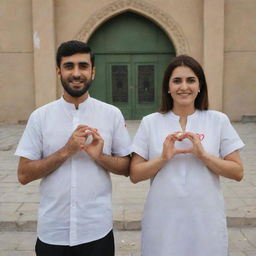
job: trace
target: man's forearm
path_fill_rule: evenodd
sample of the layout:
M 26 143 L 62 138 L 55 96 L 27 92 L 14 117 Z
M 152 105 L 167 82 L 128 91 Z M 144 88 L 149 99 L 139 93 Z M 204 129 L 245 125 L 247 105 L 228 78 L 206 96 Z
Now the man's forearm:
M 97 159 L 95 161 L 102 166 L 106 170 L 115 174 L 129 176 L 130 157 L 130 156 L 121 157 L 117 156 L 111 156 L 103 154 L 101 154 L 101 156 Z
M 24 185 L 32 181 L 39 179 L 48 175 L 57 169 L 64 161 L 70 157 L 70 155 L 66 149 L 64 147 L 51 155 L 43 159 L 37 160 L 32 160 L 25 158 L 21 157 L 20 160 L 18 170 L 18 178 L 20 183 Z

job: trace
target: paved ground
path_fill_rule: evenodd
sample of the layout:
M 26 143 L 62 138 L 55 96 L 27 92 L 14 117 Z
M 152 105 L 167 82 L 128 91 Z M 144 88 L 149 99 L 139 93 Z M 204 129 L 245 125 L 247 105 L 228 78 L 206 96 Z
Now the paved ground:
M 35 256 L 34 252 L 34 246 L 36 238 L 36 232 L 12 232 L 0 232 L 0 243 L 1 247 L 0 252 L 0 256 Z M 230 256 L 256 256 L 256 233 L 255 228 L 229 228 L 229 236 Z M 140 256 L 140 231 L 115 231 L 116 256 Z M 187 255 L 190 256 L 197 256 L 195 255 Z
M 13 156 L 17 143 L 24 128 L 24 125 L 6 125 L 2 124 L 0 127 L 0 229 L 0 256 L 14 256 L 33 255 L 33 249 L 35 237 L 36 217 L 38 202 L 38 188 L 39 180 L 25 186 L 19 185 L 16 176 L 17 158 Z M 256 123 L 233 123 L 236 129 L 246 144 L 246 148 L 241 153 L 244 162 L 245 170 L 245 176 L 242 182 L 236 182 L 222 178 L 222 185 L 226 203 L 230 242 L 230 256 L 256 256 L 256 170 L 255 163 L 256 141 Z M 112 175 L 113 187 L 113 206 L 115 234 L 117 252 L 116 256 L 135 256 L 139 255 L 140 224 L 145 198 L 150 184 L 146 181 L 135 185 L 130 183 L 128 178 Z M 130 134 L 133 136 L 138 126 L 138 122 L 134 121 L 128 121 L 127 123 Z

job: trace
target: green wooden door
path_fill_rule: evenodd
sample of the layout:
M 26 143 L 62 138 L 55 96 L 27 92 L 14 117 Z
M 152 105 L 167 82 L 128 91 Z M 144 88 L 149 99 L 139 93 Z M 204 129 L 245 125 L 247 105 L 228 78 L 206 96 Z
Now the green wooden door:
M 138 119 L 144 115 L 155 111 L 157 106 L 156 102 L 156 98 L 158 98 L 158 92 L 156 88 L 156 57 L 153 55 L 116 55 L 107 56 L 109 60 L 107 63 L 107 91 L 108 89 L 107 97 L 107 101 L 120 108 L 127 120 L 128 119 Z
M 176 55 L 171 43 L 164 33 L 156 25 L 144 18 L 136 14 L 130 13 L 125 13 L 112 19 L 98 29 L 88 42 L 95 53 L 96 61 L 96 77 L 92 87 L 89 93 L 94 97 L 116 106 L 121 110 L 126 119 L 139 119 L 148 114 L 158 110 L 161 96 L 161 86 L 164 70 L 172 57 Z

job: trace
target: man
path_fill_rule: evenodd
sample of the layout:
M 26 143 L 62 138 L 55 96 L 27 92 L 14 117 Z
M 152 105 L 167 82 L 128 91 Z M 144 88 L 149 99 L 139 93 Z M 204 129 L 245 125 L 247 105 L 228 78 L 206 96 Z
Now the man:
M 114 242 L 112 229 L 111 184 L 109 172 L 128 176 L 130 159 L 129 154 L 130 139 L 121 112 L 115 107 L 97 100 L 89 96 L 88 90 L 95 76 L 94 57 L 88 45 L 82 42 L 73 40 L 61 44 L 58 49 L 56 58 L 57 64 L 57 73 L 64 89 L 63 97 L 36 110 L 31 114 L 26 128 L 17 148 L 16 153 L 20 158 L 18 169 L 18 178 L 21 184 L 26 184 L 34 180 L 42 178 L 40 185 L 40 193 L 41 197 L 38 216 L 36 251 L 37 256 L 83 256 L 114 255 Z

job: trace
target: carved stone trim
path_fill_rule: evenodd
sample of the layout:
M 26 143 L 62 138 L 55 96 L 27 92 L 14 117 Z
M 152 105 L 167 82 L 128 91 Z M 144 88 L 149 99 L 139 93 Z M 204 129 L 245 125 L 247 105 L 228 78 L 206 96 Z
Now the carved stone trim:
M 92 34 L 98 27 L 109 19 L 121 13 L 128 11 L 132 11 L 142 15 L 146 17 L 151 20 L 157 24 L 162 28 L 173 43 L 177 54 L 189 54 L 189 47 L 186 39 L 180 27 L 179 26 L 170 15 L 150 4 L 144 1 L 140 0 L 118 0 L 114 2 L 99 10 L 90 17 L 84 24 L 82 28 L 79 32 L 75 37 L 76 40 L 87 41 Z

